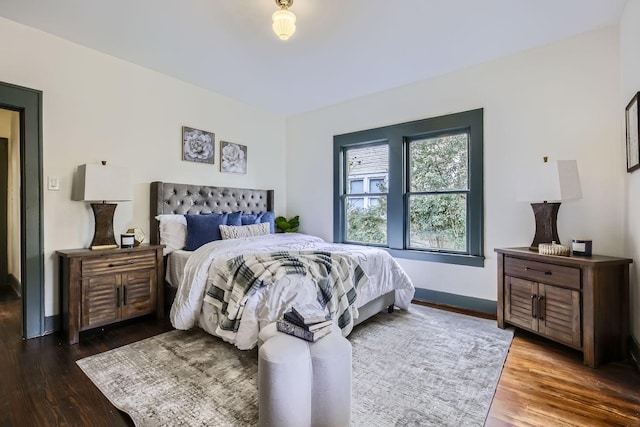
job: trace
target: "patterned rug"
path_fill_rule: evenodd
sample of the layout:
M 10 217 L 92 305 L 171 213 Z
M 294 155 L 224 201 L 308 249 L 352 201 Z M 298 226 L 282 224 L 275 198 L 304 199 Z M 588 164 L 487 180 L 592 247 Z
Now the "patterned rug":
M 496 322 L 411 304 L 410 311 L 396 311 L 392 314 L 380 313 L 354 329 L 349 338 L 353 346 L 353 407 L 352 418 L 354 426 L 482 426 L 487 416 L 513 335 L 513 331 L 498 329 Z M 242 351 L 200 330 L 184 331 L 176 330 L 77 361 L 80 367 L 115 406 L 130 415 L 136 426 L 256 426 L 258 413 L 257 382 L 257 351 Z

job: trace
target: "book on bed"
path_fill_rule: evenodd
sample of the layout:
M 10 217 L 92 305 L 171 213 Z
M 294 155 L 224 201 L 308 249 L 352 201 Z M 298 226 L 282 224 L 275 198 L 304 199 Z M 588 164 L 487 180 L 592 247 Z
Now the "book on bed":
M 305 304 L 301 305 L 293 305 L 290 310 L 306 325 L 312 324 L 329 320 L 331 320 L 331 316 L 317 306 L 312 304 Z
M 316 342 L 316 341 L 330 333 L 332 328 L 331 326 L 331 322 L 326 326 L 316 330 L 312 331 L 307 330 L 286 320 L 282 319 L 277 321 L 277 330 L 284 333 L 312 342 Z

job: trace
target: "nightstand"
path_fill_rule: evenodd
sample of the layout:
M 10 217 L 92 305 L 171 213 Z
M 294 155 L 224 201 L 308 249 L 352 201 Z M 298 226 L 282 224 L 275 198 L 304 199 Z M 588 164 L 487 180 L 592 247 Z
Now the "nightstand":
M 141 245 L 133 248 L 102 250 L 78 249 L 56 251 L 59 258 L 62 305 L 61 309 L 63 330 L 68 334 L 69 345 L 79 343 L 79 332 L 156 312 L 158 319 L 164 318 L 163 284 L 164 276 L 163 249 L 164 245 Z
M 602 362 L 620 360 L 626 357 L 629 332 L 629 266 L 631 259 L 598 255 L 588 256 L 566 256 L 544 255 L 526 248 L 504 248 L 495 250 L 498 254 L 498 326 L 503 329 L 508 324 L 527 330 L 583 352 L 583 364 L 595 368 Z

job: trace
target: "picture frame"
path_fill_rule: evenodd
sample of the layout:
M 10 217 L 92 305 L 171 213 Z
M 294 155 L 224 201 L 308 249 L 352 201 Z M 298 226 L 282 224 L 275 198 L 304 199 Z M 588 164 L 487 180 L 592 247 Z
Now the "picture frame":
M 214 133 L 185 126 L 182 126 L 182 160 L 187 161 L 209 164 L 214 164 L 215 152 L 215 135 Z
M 220 141 L 220 171 L 228 173 L 247 174 L 247 146 L 235 143 L 224 141 Z
M 638 106 L 640 92 L 637 92 L 626 107 L 625 112 L 626 134 L 626 146 L 627 168 L 627 172 L 631 172 L 639 168 L 640 168 L 640 144 L 639 140 L 640 126 L 640 112 Z

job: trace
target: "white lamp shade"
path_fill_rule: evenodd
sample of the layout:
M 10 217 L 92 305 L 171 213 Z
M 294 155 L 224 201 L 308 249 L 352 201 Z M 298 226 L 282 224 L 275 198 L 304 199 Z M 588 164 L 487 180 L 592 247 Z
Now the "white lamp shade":
M 80 201 L 127 201 L 132 200 L 132 193 L 130 171 L 126 168 L 108 165 L 90 164 L 78 165 L 77 178 L 73 199 Z
M 273 25 L 272 27 L 276 35 L 282 40 L 286 40 L 295 33 L 296 29 L 295 23 L 296 19 L 295 15 L 291 12 L 287 10 L 282 9 L 273 13 L 272 17 L 273 21 Z
M 555 202 L 582 198 L 581 188 L 577 164 L 576 160 L 559 160 L 554 162 L 542 162 L 522 170 L 519 178 L 517 200 L 529 202 Z

